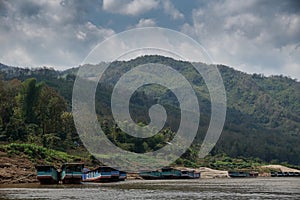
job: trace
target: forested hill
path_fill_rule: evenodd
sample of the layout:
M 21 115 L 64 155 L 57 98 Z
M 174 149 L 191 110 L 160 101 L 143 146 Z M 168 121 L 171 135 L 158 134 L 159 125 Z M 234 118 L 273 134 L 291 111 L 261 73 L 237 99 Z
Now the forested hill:
M 267 161 L 289 162 L 300 166 L 300 82 L 283 76 L 272 76 L 268 77 L 258 74 L 247 74 L 222 65 L 218 65 L 225 86 L 227 97 L 227 115 L 225 125 L 220 139 L 212 154 L 225 153 L 233 157 L 240 156 L 258 158 Z M 10 67 L 0 64 L 2 75 L 0 86 L 1 110 L 0 129 L 1 140 L 6 141 L 17 140 L 21 138 L 12 137 L 11 126 L 17 121 L 22 121 L 22 133 L 16 134 L 27 135 L 23 139 L 28 141 L 28 136 L 33 136 L 33 129 L 38 132 L 40 138 L 42 134 L 49 134 L 43 139 L 47 146 L 46 140 L 56 140 L 67 145 L 75 145 L 71 138 L 80 143 L 74 132 L 73 127 L 69 127 L 67 132 L 65 128 L 69 122 L 58 127 L 59 130 L 43 130 L 42 126 L 50 122 L 41 120 L 37 104 L 33 108 L 33 116 L 24 116 L 24 102 L 17 99 L 25 99 L 32 94 L 27 94 L 26 88 L 32 79 L 27 78 L 36 78 L 35 87 L 38 94 L 39 82 L 44 82 L 43 90 L 51 90 L 59 103 L 66 102 L 59 107 L 61 116 L 65 115 L 65 120 L 71 120 L 70 106 L 73 85 L 77 68 L 64 71 L 57 71 L 47 68 L 34 69 L 34 70 Z M 197 147 L 201 141 L 209 123 L 210 111 L 210 99 L 207 89 L 203 80 L 190 63 L 159 56 L 143 56 L 130 61 L 118 61 L 111 64 L 105 75 L 101 86 L 97 90 L 96 99 L 97 111 L 99 115 L 99 122 L 109 127 L 107 121 L 111 120 L 110 103 L 110 95 L 113 85 L 123 73 L 138 65 L 146 63 L 160 63 L 173 67 L 186 77 L 192 85 L 198 96 L 201 114 L 199 133 L 191 151 L 196 151 Z M 140 141 L 120 133 L 116 128 L 108 128 L 107 135 L 117 145 L 123 148 L 137 152 L 144 152 L 159 148 L 164 142 L 169 140 L 178 126 L 178 102 L 173 94 L 165 88 L 157 86 L 140 88 L 131 100 L 131 104 L 135 120 L 142 123 L 149 123 L 148 119 L 145 114 L 148 108 L 155 103 L 161 103 L 166 107 L 169 115 L 165 131 L 152 140 Z M 21 117 L 16 119 L 16 109 L 20 107 Z M 90 76 L 95 76 L 92 66 Z M 209 69 L 208 65 L 200 64 L 204 67 Z M 153 141 L 157 141 L 159 145 L 155 145 Z M 40 102 L 38 96 L 35 102 Z M 54 145 L 50 148 L 60 148 Z M 50 118 L 53 113 L 48 113 Z M 13 129 L 15 135 L 17 130 Z M 18 79 L 20 82 L 12 79 Z M 34 129 L 32 124 L 36 125 Z

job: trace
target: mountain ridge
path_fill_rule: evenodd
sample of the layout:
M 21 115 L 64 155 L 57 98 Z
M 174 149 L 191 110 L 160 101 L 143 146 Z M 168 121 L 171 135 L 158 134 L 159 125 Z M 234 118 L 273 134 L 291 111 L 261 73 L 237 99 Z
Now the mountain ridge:
M 223 65 L 216 65 L 221 73 L 224 83 L 227 95 L 227 116 L 223 132 L 220 139 L 211 154 L 223 153 L 224 152 L 234 157 L 240 156 L 251 157 L 257 157 L 267 161 L 276 160 L 285 161 L 299 165 L 300 161 L 300 148 L 298 144 L 300 140 L 300 83 L 296 80 L 280 75 L 266 77 L 260 74 L 248 74 Z M 200 104 L 201 115 L 199 133 L 196 139 L 195 145 L 203 140 L 203 134 L 207 128 L 210 116 L 209 94 L 203 80 L 191 67 L 190 63 L 183 61 L 177 61 L 170 58 L 158 56 L 144 56 L 128 61 L 117 61 L 111 64 L 111 70 L 104 75 L 110 80 L 106 82 L 115 83 L 122 74 L 137 65 L 150 62 L 155 63 L 167 64 L 172 66 L 186 77 L 190 81 L 198 96 Z M 39 69 L 34 72 L 30 70 L 21 70 L 18 73 L 12 72 L 6 78 L 1 66 L 0 69 L 3 73 L 5 78 L 9 79 L 16 78 L 24 80 L 30 77 L 34 77 L 58 91 L 67 101 L 70 105 L 72 94 L 72 85 L 74 81 L 77 68 L 59 71 L 53 69 L 43 68 Z M 141 89 L 136 95 L 136 100 L 132 103 L 136 106 L 132 109 L 137 112 L 137 120 L 141 120 L 147 123 L 147 118 L 140 118 L 147 110 L 148 106 L 144 104 L 151 104 L 158 100 L 161 102 L 171 106 L 172 119 L 176 118 L 176 100 L 168 91 L 161 88 L 155 88 L 153 89 Z M 102 109 L 98 109 L 98 114 L 106 116 L 109 116 L 109 93 L 112 89 L 110 84 L 106 88 L 98 91 L 99 95 L 96 95 L 96 100 Z M 158 98 L 157 91 L 164 96 Z M 147 99 L 147 95 L 151 96 Z

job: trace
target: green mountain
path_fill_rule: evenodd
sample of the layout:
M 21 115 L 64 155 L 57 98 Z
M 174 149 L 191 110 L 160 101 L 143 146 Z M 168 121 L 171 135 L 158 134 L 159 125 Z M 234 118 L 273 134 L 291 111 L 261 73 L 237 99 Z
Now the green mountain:
M 283 76 L 274 76 L 266 77 L 260 74 L 247 74 L 223 65 L 217 65 L 223 79 L 227 97 L 227 113 L 225 125 L 220 139 L 211 153 L 216 154 L 225 153 L 232 157 L 246 157 L 259 158 L 268 162 L 287 162 L 293 164 L 300 165 L 300 82 Z M 131 115 L 134 121 L 144 124 L 149 123 L 148 110 L 155 103 L 161 103 L 166 109 L 168 116 L 164 130 L 155 136 L 145 139 L 134 138 L 119 130 L 112 118 L 110 104 L 112 89 L 121 76 L 126 72 L 139 65 L 149 63 L 158 63 L 170 66 L 182 74 L 191 84 L 198 97 L 201 115 L 198 134 L 190 150 L 182 157 L 189 158 L 194 156 L 206 132 L 211 114 L 209 92 L 203 80 L 190 63 L 159 56 L 144 56 L 128 61 L 118 61 L 111 63 L 98 85 L 96 96 L 96 110 L 99 116 L 99 121 L 104 128 L 109 139 L 114 143 L 122 148 L 137 152 L 151 151 L 160 148 L 173 138 L 180 122 L 180 110 L 177 98 L 170 90 L 159 85 L 148 85 L 137 90 L 131 99 L 130 106 Z M 20 140 L 17 138 L 12 138 L 7 125 L 11 126 L 15 119 L 16 107 L 21 107 L 20 112 L 24 112 L 24 105 L 18 101 L 18 97 L 27 95 L 26 91 L 22 93 L 19 89 L 13 87 L 15 83 L 14 79 L 20 80 L 25 88 L 29 78 L 36 78 L 36 89 L 41 81 L 53 92 L 52 96 L 64 97 L 56 103 L 63 102 L 67 103 L 64 108 L 60 107 L 61 114 L 66 113 L 70 114 L 72 93 L 72 89 L 78 68 L 61 71 L 45 68 L 31 69 L 16 68 L 0 65 L 3 78 L 0 85 L 0 94 L 12 93 L 9 97 L 1 96 L 1 123 L 0 133 L 2 141 Z M 73 126 L 69 127 L 70 131 L 65 131 L 66 123 L 56 128 L 60 130 L 45 130 L 47 135 L 46 139 L 50 141 L 52 137 L 66 146 L 70 145 L 74 148 L 74 143 L 81 144 Z M 23 114 L 20 119 L 25 127 L 21 132 L 27 136 L 22 139 L 28 141 L 28 135 L 34 135 L 28 125 L 34 124 L 42 130 L 41 118 L 36 117 L 43 110 L 36 111 L 43 105 L 33 104 L 32 109 L 33 115 Z M 89 67 L 89 72 L 85 76 L 92 80 L 97 76 L 97 65 Z M 15 104 L 8 108 L 4 102 L 13 100 Z M 202 63 L 197 63 L 209 71 L 210 66 Z M 64 149 L 58 145 L 52 148 Z M 42 138 L 43 132 L 36 134 Z M 71 120 L 71 115 L 64 120 Z M 2 112 L 4 108 L 10 112 Z M 46 120 L 44 124 L 50 123 Z M 175 85 L 177 80 L 173 80 Z

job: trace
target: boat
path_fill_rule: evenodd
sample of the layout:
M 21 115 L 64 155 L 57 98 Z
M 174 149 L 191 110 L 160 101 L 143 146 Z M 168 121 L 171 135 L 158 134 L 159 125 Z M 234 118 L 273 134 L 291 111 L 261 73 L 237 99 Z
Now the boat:
M 109 169 L 107 170 L 110 170 L 111 176 L 111 181 L 118 181 L 119 179 L 120 172 L 117 170 L 113 168 L 109 167 L 108 166 Z
M 119 173 L 121 172 L 111 167 L 105 166 L 100 166 L 92 170 L 90 170 L 84 173 L 82 177 L 84 179 L 81 181 L 86 182 L 110 182 L 122 180 L 125 180 L 127 176 L 126 172 Z
M 277 172 L 271 172 L 271 177 L 277 177 Z
M 119 171 L 119 181 L 125 181 L 125 180 L 127 177 L 127 173 L 124 171 Z
M 150 180 L 160 179 L 162 178 L 161 173 L 162 172 L 156 171 L 141 171 L 140 173 L 139 171 L 139 177 L 140 175 L 143 179 Z
M 293 172 L 288 172 L 288 176 L 290 177 L 294 177 L 295 175 L 295 173 Z
M 252 172 L 237 171 L 229 171 L 228 173 L 231 178 L 253 178 L 258 177 L 258 172 L 250 171 Z
M 255 171 L 251 171 L 250 173 L 249 171 L 249 176 L 252 177 L 258 177 L 259 173 Z
M 284 175 L 284 173 L 282 172 L 277 172 L 277 177 L 283 177 Z
M 84 165 L 83 163 L 66 163 L 62 165 L 62 169 L 61 176 L 62 183 L 66 184 L 67 183 L 77 184 L 81 183 L 82 179 L 82 172 Z
M 184 178 L 182 179 L 187 178 L 187 180 L 190 176 L 191 178 L 191 172 L 187 170 L 182 170 L 181 173 L 181 178 Z
M 181 172 L 180 178 L 183 179 L 199 179 L 200 177 L 200 172 L 195 172 L 195 170 L 180 170 Z
M 162 168 L 161 171 L 162 171 L 161 174 L 162 178 L 165 179 L 177 179 L 182 178 L 181 175 L 181 170 L 176 169 L 171 167 L 164 167 L 166 168 Z
M 271 177 L 299 177 L 300 175 L 300 173 L 298 172 L 292 172 L 294 171 L 289 172 L 285 172 L 279 171 L 281 172 L 271 172 Z
M 201 177 L 201 173 L 200 172 L 192 171 L 193 172 L 189 172 L 189 178 L 192 179 L 199 179 Z
M 195 172 L 195 170 L 182 170 L 170 167 L 165 167 L 160 170 L 154 171 L 143 171 L 138 174 L 144 179 L 148 180 L 163 179 L 196 179 L 200 178 L 200 172 Z
M 55 167 L 50 165 L 40 165 L 35 167 L 37 171 L 37 177 L 38 181 L 42 184 L 58 184 L 59 182 L 59 174 Z

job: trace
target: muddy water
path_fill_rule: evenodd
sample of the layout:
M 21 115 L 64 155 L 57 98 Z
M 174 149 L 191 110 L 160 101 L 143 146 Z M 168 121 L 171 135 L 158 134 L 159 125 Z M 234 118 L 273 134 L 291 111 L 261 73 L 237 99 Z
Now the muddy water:
M 89 199 L 87 200 L 101 199 L 174 199 L 247 199 L 300 199 L 300 178 L 254 178 L 252 179 L 217 179 L 181 180 L 151 181 L 128 181 L 117 183 L 95 184 L 67 185 L 52 185 L 48 186 L 35 184 L 27 184 L 6 186 L 0 185 L 0 200 L 17 199 L 47 199 L 51 200 L 62 199 Z

